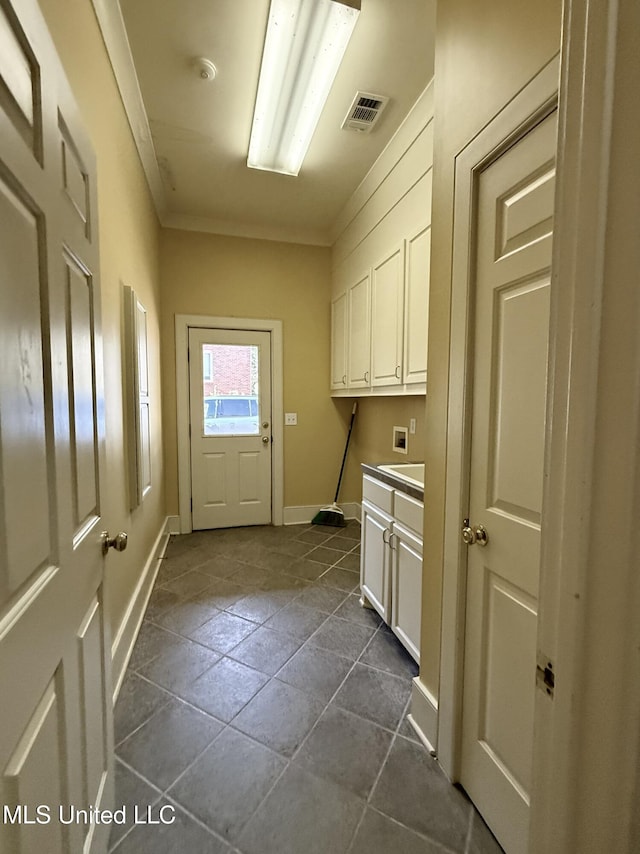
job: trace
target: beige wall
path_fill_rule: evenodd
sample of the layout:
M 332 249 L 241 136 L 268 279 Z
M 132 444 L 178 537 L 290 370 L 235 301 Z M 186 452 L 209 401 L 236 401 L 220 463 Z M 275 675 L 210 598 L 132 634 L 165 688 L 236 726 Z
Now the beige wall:
M 121 554 L 110 554 L 106 562 L 105 593 L 112 634 L 116 635 L 148 555 L 164 521 L 164 488 L 160 407 L 158 225 L 143 173 L 91 4 L 86 0 L 40 0 L 40 4 L 69 79 L 97 156 L 103 330 L 105 377 L 106 463 L 102 478 L 102 507 L 104 523 L 112 533 L 123 529 L 130 535 L 127 551 Z M 152 490 L 135 514 L 129 514 L 124 453 L 122 370 L 122 283 L 133 286 L 148 312 L 151 401 Z
M 425 530 L 423 605 L 423 625 L 421 649 L 421 677 L 431 693 L 437 696 L 439 676 L 444 513 L 445 462 L 447 438 L 447 406 L 452 245 L 454 157 L 537 72 L 559 50 L 561 5 L 557 0 L 542 0 L 534 4 L 521 0 L 494 0 L 490 3 L 473 0 L 448 0 L 438 4 L 436 45 L 434 163 L 432 221 L 432 254 L 428 362 L 429 392 L 427 400 L 425 434 L 425 457 L 427 476 L 425 486 Z
M 422 461 L 424 452 L 425 397 L 419 395 L 402 397 L 358 398 L 358 409 L 346 468 L 340 495 L 340 501 L 362 501 L 362 474 L 360 466 L 362 462 L 375 464 L 380 463 Z M 392 451 L 392 431 L 394 426 L 403 426 L 409 428 L 409 418 L 416 418 L 416 434 L 408 436 L 408 452 L 406 455 Z
M 329 335 L 330 251 L 325 248 L 167 229 L 162 230 L 161 245 L 164 431 L 167 510 L 169 514 L 178 514 L 176 412 L 175 343 L 174 319 L 176 314 L 196 314 L 213 316 L 279 319 L 283 321 L 284 373 L 284 409 L 298 413 L 298 426 L 284 428 L 284 507 L 324 504 L 332 499 L 350 411 L 350 401 L 333 402 L 329 396 Z

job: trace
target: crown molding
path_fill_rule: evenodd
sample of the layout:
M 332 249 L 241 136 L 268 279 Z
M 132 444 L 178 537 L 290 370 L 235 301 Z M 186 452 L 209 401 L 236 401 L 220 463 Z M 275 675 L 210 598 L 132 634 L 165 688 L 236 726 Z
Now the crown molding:
M 119 3 L 114 0 L 91 0 L 125 111 L 158 216 L 162 221 L 166 206 L 166 198 L 149 124 Z
M 161 223 L 164 228 L 210 233 L 228 236 L 328 247 L 332 244 L 328 232 L 317 229 L 309 229 L 293 227 L 249 224 L 176 213 L 165 212 L 161 219 Z

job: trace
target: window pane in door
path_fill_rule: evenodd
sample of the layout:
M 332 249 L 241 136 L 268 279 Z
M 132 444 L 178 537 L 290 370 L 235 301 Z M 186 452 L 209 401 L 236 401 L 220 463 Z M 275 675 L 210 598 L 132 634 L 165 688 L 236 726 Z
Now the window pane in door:
M 259 385 L 259 347 L 251 345 L 236 345 L 202 344 L 203 405 L 203 436 L 235 436 L 258 435 L 260 430 Z

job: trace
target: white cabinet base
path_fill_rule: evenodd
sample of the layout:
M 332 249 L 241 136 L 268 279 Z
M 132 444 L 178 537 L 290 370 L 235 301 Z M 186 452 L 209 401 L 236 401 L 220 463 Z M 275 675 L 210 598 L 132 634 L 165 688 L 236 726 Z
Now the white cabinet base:
M 420 662 L 421 606 L 422 600 L 422 525 L 423 503 L 385 484 L 373 477 L 365 475 L 363 482 L 361 559 L 361 605 L 375 610 L 390 627 L 416 662 Z

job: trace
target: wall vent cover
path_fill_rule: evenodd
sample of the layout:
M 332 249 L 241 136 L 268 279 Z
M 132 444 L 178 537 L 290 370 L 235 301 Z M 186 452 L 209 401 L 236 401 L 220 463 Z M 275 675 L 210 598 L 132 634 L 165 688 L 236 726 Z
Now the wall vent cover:
M 389 100 L 388 97 L 360 91 L 356 93 L 349 110 L 341 126 L 342 129 L 354 130 L 360 132 L 370 132 L 376 123 Z

